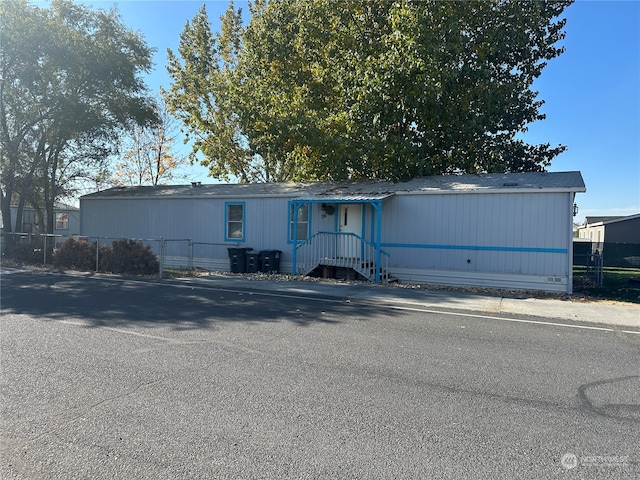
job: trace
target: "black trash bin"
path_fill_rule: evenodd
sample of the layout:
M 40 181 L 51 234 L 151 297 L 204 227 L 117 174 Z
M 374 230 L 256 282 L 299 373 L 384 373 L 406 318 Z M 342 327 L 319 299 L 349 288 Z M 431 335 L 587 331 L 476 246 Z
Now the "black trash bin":
M 246 273 L 247 271 L 246 252 L 252 250 L 252 248 L 245 247 L 228 247 L 228 252 L 230 260 L 230 269 L 232 273 Z
M 283 251 L 275 250 L 265 250 L 260 252 L 261 271 L 266 273 L 277 272 L 279 271 L 280 258 Z
M 246 252 L 246 269 L 247 273 L 256 273 L 260 271 L 260 255 L 258 252 L 254 252 Z

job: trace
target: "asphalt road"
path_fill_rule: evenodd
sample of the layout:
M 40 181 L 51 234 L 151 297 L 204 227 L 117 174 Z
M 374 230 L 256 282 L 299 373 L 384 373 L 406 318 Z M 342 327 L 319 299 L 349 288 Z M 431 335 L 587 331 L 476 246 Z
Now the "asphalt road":
M 467 312 L 406 310 L 327 296 L 292 295 L 182 283 L 21 272 L 1 276 L 1 478 L 119 479 L 268 478 L 640 478 L 640 334 L 544 324 L 502 321 Z

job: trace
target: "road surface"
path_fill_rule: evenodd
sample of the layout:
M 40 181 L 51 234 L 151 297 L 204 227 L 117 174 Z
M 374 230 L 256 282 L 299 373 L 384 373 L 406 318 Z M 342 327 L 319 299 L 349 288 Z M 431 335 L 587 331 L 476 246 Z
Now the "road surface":
M 466 311 L 382 305 L 311 293 L 296 295 L 245 288 L 222 288 L 201 283 L 19 272 L 2 275 L 0 348 L 2 373 L 0 435 L 1 453 L 0 478 L 182 479 L 205 478 L 565 478 L 639 478 L 640 472 L 640 336 L 631 329 L 594 330 L 580 324 L 549 322 L 540 317 L 504 316 Z

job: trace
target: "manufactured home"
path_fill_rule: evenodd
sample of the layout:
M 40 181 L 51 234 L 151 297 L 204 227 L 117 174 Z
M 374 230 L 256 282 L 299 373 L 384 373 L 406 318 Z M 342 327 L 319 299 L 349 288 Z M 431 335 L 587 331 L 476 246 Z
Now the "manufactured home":
M 580 172 L 531 172 L 475 175 L 470 174 L 423 177 L 400 183 L 378 182 L 235 184 L 119 187 L 81 197 L 81 234 L 88 237 L 145 239 L 157 251 L 162 248 L 162 255 L 177 261 L 188 257 L 192 265 L 221 271 L 230 269 L 228 248 L 247 247 L 256 251 L 281 250 L 280 272 L 298 275 L 348 269 L 376 283 L 394 279 L 410 283 L 497 287 L 572 292 L 572 231 L 575 194 L 586 190 Z
M 78 235 L 80 232 L 80 216 L 78 208 L 64 203 L 57 202 L 54 206 L 54 222 L 53 234 L 62 236 L 65 235 Z M 21 220 L 17 222 L 18 205 L 11 205 L 11 219 L 6 221 L 11 223 L 13 233 L 36 234 L 42 234 L 46 233 L 41 220 L 33 206 L 27 205 L 23 208 Z M 4 229 L 4 220 L 0 212 L 0 225 Z
M 628 216 L 592 217 L 586 217 L 584 225 L 578 228 L 578 238 L 587 240 L 599 244 L 606 242 L 611 243 L 640 243 L 640 213 Z

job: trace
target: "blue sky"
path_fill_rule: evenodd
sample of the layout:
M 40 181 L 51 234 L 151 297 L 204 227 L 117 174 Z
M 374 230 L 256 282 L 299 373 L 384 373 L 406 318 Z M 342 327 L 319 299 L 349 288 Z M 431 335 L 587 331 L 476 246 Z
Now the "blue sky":
M 560 144 L 567 146 L 568 150 L 556 158 L 548 170 L 553 171 L 581 170 L 587 187 L 587 193 L 578 195 L 576 201 L 579 207 L 578 221 L 589 215 L 627 215 L 640 213 L 640 2 L 636 0 L 622 1 L 598 1 L 578 0 L 565 11 L 567 22 L 564 54 L 550 62 L 534 86 L 545 103 L 541 110 L 547 115 L 546 120 L 532 124 L 522 138 L 531 143 L 549 143 L 553 146 Z M 143 35 L 149 45 L 157 49 L 154 59 L 155 69 L 147 78 L 150 88 L 156 92 L 160 86 L 168 87 L 170 81 L 165 69 L 167 48 L 177 51 L 179 36 L 185 25 L 205 2 L 214 31 L 219 28 L 219 17 L 228 5 L 228 1 L 122 0 L 118 2 L 99 0 L 81 2 L 105 10 L 116 4 L 125 24 Z M 205 168 L 197 165 L 187 169 L 188 179 L 212 183 Z M 247 1 L 234 1 L 236 8 L 242 8 L 248 18 Z

